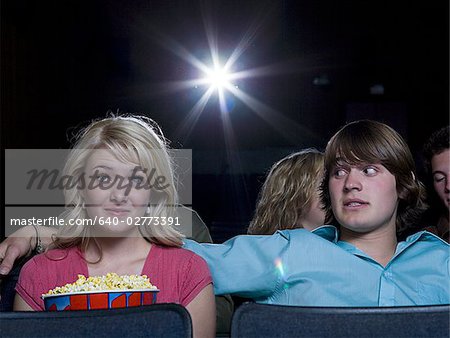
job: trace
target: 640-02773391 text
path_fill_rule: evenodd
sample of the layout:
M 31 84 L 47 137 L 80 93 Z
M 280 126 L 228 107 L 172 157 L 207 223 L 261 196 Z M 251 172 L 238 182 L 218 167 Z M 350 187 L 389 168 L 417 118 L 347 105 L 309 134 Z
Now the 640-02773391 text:
M 180 225 L 179 217 L 167 217 L 163 216 L 155 217 L 148 216 L 138 217 L 128 217 L 124 218 L 114 217 L 98 217 L 83 219 L 71 219 L 65 220 L 61 217 L 53 217 L 41 218 L 32 217 L 30 218 L 10 218 L 10 226 L 23 226 L 32 225 L 56 227 L 65 225 L 66 220 L 69 225 L 118 225 L 123 224 L 140 226 L 138 225 L 163 225 L 176 226 Z

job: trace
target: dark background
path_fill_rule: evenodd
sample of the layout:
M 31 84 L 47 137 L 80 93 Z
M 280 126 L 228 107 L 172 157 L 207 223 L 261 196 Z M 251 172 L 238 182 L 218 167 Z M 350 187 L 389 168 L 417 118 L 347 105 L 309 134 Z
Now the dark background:
M 417 1 L 314 0 L 304 1 L 230 0 L 226 1 L 136 0 L 1 0 L 1 148 L 69 148 L 72 132 L 93 118 L 106 116 L 107 111 L 147 114 L 159 123 L 173 147 L 193 149 L 193 206 L 211 229 L 214 239 L 220 241 L 232 234 L 242 232 L 251 218 L 258 190 L 270 165 L 290 152 L 312 146 L 323 149 L 330 136 L 347 121 L 362 118 L 372 118 L 389 123 L 406 138 L 420 167 L 420 153 L 422 144 L 432 131 L 449 122 L 449 4 L 447 0 Z M 181 127 L 205 89 L 194 87 L 178 91 L 170 91 L 167 82 L 191 79 L 199 76 L 198 70 L 173 52 L 172 46 L 179 44 L 202 61 L 207 61 L 209 50 L 205 27 L 216 34 L 218 47 L 225 59 L 245 37 L 252 36 L 235 65 L 236 70 L 256 68 L 266 70 L 266 75 L 237 81 L 239 88 L 265 105 L 254 110 L 230 95 L 230 111 L 224 116 L 220 114 L 217 98 L 212 96 L 190 133 Z M 371 94 L 370 88 L 380 84 L 384 90 L 382 95 Z

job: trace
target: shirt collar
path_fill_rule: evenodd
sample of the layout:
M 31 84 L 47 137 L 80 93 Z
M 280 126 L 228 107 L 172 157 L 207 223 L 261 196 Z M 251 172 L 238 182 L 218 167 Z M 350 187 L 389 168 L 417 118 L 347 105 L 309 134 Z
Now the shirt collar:
M 311 231 L 315 234 L 334 243 L 338 243 L 339 234 L 337 228 L 331 225 L 323 225 Z
M 404 240 L 406 241 L 400 242 L 397 246 L 396 255 L 403 251 L 410 246 L 419 241 L 439 241 L 444 243 L 448 245 L 448 243 L 438 236 L 428 231 L 421 231 L 409 236 Z
M 440 241 L 448 245 L 446 242 L 434 234 L 427 231 L 421 231 L 419 232 L 407 237 L 406 240 L 398 243 L 393 257 L 392 257 L 391 261 L 402 252 L 406 250 L 406 249 L 414 244 L 419 241 Z M 362 251 L 350 243 L 343 241 L 337 241 L 337 245 L 343 249 L 350 253 L 358 256 L 367 258 L 372 259 L 372 258 Z
M 372 259 L 372 258 L 352 244 L 348 242 L 339 240 L 336 243 L 339 247 L 352 254 L 355 255 Z

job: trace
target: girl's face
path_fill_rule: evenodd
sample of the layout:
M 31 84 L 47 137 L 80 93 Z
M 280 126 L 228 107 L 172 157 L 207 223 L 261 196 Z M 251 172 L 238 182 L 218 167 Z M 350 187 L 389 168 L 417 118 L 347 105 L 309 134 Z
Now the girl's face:
M 336 219 L 343 228 L 359 233 L 366 233 L 375 231 L 379 229 L 396 227 L 396 218 L 398 203 L 398 194 L 396 188 L 396 178 L 382 164 L 370 164 L 368 163 L 353 165 L 343 162 L 337 165 L 332 169 L 328 183 L 332 209 Z
M 449 210 L 450 202 L 450 149 L 446 150 L 433 156 L 431 162 L 432 171 L 433 177 L 433 185 L 435 190 L 439 197 L 446 207 Z
M 138 228 L 134 225 L 138 219 L 144 216 L 150 200 L 150 189 L 145 185 L 147 177 L 138 164 L 121 162 L 114 154 L 112 150 L 98 149 L 88 158 L 85 168 L 85 172 L 88 179 L 83 195 L 88 216 L 95 221 L 95 226 L 97 230 L 108 233 L 108 235 L 115 236 L 139 234 Z

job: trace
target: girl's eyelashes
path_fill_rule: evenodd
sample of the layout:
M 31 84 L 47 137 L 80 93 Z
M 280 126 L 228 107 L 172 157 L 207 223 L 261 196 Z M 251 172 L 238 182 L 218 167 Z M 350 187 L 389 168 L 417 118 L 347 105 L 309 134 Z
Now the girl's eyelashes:
M 136 175 L 128 177 L 123 177 L 119 175 L 112 175 L 105 173 L 99 172 L 95 172 L 92 176 L 94 180 L 102 184 L 107 184 L 113 182 L 117 182 L 123 185 L 131 184 L 133 186 L 141 186 L 145 183 L 146 179 L 146 177 L 142 175 Z
M 130 176 L 129 181 L 133 183 L 131 184 L 138 185 L 142 185 L 145 181 L 145 177 L 143 176 L 136 175 L 131 177 Z
M 97 173 L 97 171 L 94 175 L 94 179 L 99 182 L 102 183 L 107 183 L 111 182 L 111 178 L 108 174 L 104 173 Z

